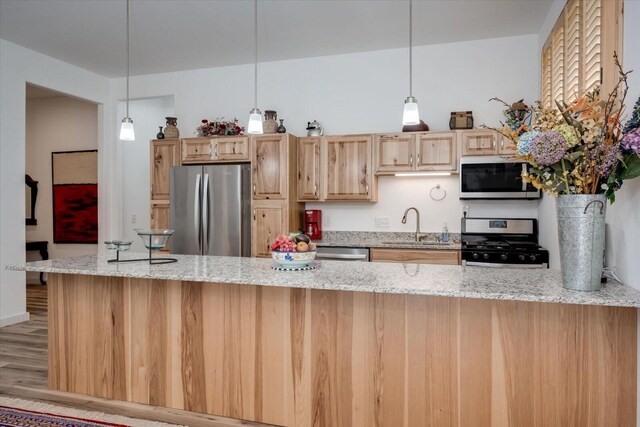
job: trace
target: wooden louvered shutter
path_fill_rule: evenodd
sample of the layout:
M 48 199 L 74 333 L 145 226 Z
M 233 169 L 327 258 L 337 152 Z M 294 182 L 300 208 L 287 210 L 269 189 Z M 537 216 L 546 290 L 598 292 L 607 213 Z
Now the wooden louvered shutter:
M 570 0 L 565 11 L 564 32 L 564 42 L 565 46 L 564 63 L 564 101 L 570 102 L 577 98 L 582 92 L 580 79 L 581 73 L 580 60 L 581 16 L 580 12 L 581 8 L 581 0 Z
M 583 48 L 582 57 L 583 82 L 582 87 L 583 91 L 590 91 L 601 84 L 601 0 L 583 0 L 583 9 L 582 13 L 584 25 L 582 40 L 582 44 Z
M 554 107 L 556 105 L 556 101 L 562 101 L 564 97 L 564 28 L 561 22 L 554 30 L 552 34 L 551 55 L 551 101 Z
M 551 46 L 548 46 L 543 49 L 542 60 L 542 64 L 541 74 L 542 78 L 541 87 L 541 101 L 543 106 L 547 107 L 551 107 Z

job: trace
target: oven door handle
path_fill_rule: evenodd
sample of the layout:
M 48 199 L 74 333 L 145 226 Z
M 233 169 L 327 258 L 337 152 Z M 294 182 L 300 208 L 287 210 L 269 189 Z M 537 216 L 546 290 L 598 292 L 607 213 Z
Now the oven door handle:
M 500 263 L 480 262 L 462 260 L 462 266 L 476 266 L 496 268 L 507 268 L 524 269 L 522 268 L 529 269 L 537 269 L 548 268 L 547 263 L 535 264 L 514 264 Z

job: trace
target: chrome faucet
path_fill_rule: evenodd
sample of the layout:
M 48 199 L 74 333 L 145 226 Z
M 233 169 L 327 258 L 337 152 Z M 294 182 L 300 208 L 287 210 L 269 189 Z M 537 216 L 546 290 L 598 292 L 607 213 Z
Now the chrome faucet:
M 402 220 L 402 224 L 406 224 L 407 222 L 407 215 L 410 210 L 414 210 L 416 214 L 416 237 L 415 235 L 416 242 L 420 242 L 420 214 L 417 208 L 413 207 L 410 207 L 405 210 Z

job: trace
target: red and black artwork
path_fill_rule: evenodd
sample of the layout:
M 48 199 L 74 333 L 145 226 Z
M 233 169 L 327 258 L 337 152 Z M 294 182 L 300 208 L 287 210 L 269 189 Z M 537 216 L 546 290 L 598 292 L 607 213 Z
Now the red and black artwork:
M 58 243 L 98 244 L 98 196 L 97 173 L 97 151 L 52 152 L 53 211 L 53 242 Z

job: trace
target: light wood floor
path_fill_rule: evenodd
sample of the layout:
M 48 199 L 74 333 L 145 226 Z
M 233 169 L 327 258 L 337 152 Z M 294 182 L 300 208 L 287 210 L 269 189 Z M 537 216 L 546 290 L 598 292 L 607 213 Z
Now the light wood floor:
M 129 417 L 197 427 L 201 426 L 222 427 L 255 426 L 266 426 L 262 424 L 246 422 L 209 415 L 96 398 L 75 394 L 47 390 L 47 287 L 39 285 L 27 285 L 27 308 L 32 318 L 28 321 L 0 329 L 0 395 L 48 403 L 61 406 L 121 415 Z

